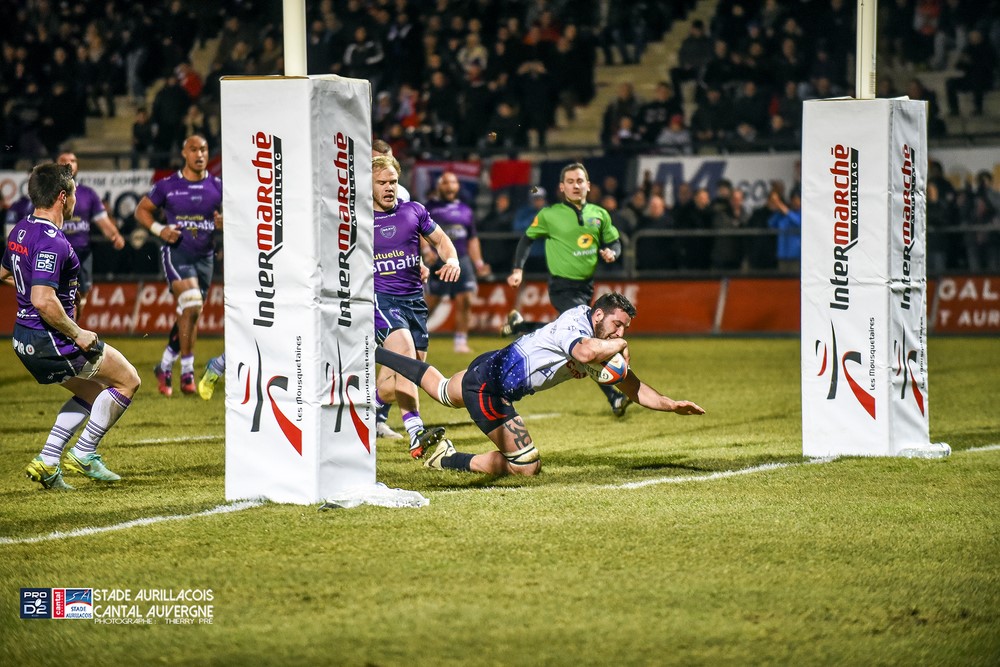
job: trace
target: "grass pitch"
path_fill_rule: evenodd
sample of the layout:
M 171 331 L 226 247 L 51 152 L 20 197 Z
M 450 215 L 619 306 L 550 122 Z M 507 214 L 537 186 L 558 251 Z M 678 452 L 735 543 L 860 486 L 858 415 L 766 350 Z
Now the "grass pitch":
M 0 395 L 6 408 L 0 476 L 0 665 L 201 665 L 394 665 L 933 664 L 994 665 L 1000 662 L 1000 493 L 1000 418 L 1000 340 L 932 339 L 929 346 L 931 439 L 950 443 L 955 453 L 947 460 L 845 459 L 814 465 L 802 460 L 797 341 L 786 339 L 635 339 L 631 351 L 640 377 L 672 397 L 693 399 L 709 411 L 706 416 L 681 418 L 632 407 L 622 422 L 614 419 L 590 382 L 572 382 L 518 403 L 544 459 L 538 479 L 497 479 L 424 470 L 393 442 L 379 441 L 379 481 L 428 495 L 431 506 L 414 511 L 373 508 L 319 512 L 315 508 L 268 504 L 236 512 L 191 516 L 224 505 L 223 399 L 160 398 L 150 369 L 159 356 L 162 340 L 112 340 L 141 371 L 145 384 L 129 412 L 101 445 L 106 462 L 125 479 L 107 487 L 70 475 L 75 493 L 44 492 L 23 478 L 23 468 L 37 452 L 67 391 L 36 386 L 7 347 L 0 354 Z M 212 623 L 125 625 L 18 618 L 21 587 L 84 587 L 130 591 L 211 589 Z M 446 424 L 459 450 L 486 451 L 490 445 L 459 412 L 423 401 L 426 422 Z M 27 539 L 167 516 L 183 517 L 106 532 L 34 542 Z M 430 352 L 436 364 L 451 372 L 464 364 L 442 339 Z M 221 339 L 200 341 L 200 362 L 221 350 Z M 484 351 L 498 342 L 479 338 L 472 346 Z

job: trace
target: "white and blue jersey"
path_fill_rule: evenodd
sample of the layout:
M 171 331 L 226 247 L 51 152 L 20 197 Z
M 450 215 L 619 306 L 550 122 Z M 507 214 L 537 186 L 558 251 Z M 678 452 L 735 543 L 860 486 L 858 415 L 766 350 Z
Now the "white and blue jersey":
M 541 328 L 520 338 L 506 347 L 490 354 L 485 361 L 486 366 L 484 375 L 493 390 L 508 400 L 514 401 L 538 391 L 545 390 L 570 379 L 588 377 L 584 365 L 572 358 L 572 350 L 581 339 L 595 336 L 590 306 L 582 305 L 566 311 L 555 320 Z

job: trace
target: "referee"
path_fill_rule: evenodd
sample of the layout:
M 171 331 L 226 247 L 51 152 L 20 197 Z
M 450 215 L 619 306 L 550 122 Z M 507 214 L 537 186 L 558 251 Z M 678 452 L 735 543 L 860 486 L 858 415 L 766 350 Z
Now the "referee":
M 599 258 L 607 263 L 614 262 L 621 254 L 620 234 L 614 226 L 607 210 L 587 201 L 590 185 L 589 176 L 583 163 L 570 163 L 561 170 L 559 190 L 564 200 L 541 209 L 518 243 L 513 263 L 513 269 L 507 280 L 508 285 L 517 289 L 523 281 L 523 267 L 528 257 L 532 243 L 537 239 L 545 239 L 545 254 L 548 271 L 550 275 L 548 288 L 550 301 L 560 314 L 579 305 L 590 306 L 594 290 L 594 276 Z M 526 321 L 517 310 L 511 310 L 501 331 L 503 336 L 515 336 L 541 328 L 545 323 Z M 606 397 L 615 415 L 622 417 L 631 401 L 624 394 L 609 386 L 598 385 Z

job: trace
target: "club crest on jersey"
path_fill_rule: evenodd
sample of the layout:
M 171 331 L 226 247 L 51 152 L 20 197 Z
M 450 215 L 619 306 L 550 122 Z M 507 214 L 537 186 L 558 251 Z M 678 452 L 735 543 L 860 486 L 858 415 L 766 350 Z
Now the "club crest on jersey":
M 396 225 L 389 225 L 380 228 L 379 233 L 384 238 L 390 238 L 395 236 L 396 232 Z

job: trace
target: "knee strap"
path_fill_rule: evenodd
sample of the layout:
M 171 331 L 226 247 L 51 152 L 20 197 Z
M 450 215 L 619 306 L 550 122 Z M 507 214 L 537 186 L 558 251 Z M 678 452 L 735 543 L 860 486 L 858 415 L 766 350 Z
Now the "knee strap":
M 178 312 L 182 312 L 187 309 L 192 308 L 201 308 L 203 304 L 203 299 L 200 290 L 196 288 L 192 288 L 181 293 L 178 297 Z
M 525 447 L 514 452 L 503 452 L 503 456 L 513 465 L 528 465 L 539 460 L 540 454 L 533 444 L 530 444 Z
M 448 385 L 451 378 L 446 378 L 441 381 L 438 390 L 438 396 L 439 402 L 448 407 L 454 408 L 456 407 L 448 395 Z

